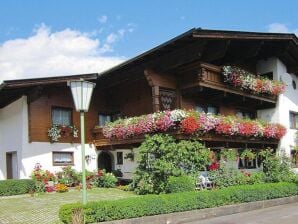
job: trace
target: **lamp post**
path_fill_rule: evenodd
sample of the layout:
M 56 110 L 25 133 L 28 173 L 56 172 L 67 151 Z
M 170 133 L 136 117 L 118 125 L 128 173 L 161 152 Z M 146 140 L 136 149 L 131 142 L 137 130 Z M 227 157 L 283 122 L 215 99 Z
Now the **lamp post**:
M 81 145 L 82 167 L 82 193 L 84 206 L 87 202 L 87 192 L 86 181 L 85 160 L 85 136 L 84 117 L 84 113 L 88 111 L 90 103 L 93 90 L 96 84 L 91 82 L 85 81 L 81 79 L 82 80 L 78 80 L 70 81 L 68 83 L 69 88 L 70 87 L 72 94 L 76 110 L 76 111 L 80 112 L 81 140 Z

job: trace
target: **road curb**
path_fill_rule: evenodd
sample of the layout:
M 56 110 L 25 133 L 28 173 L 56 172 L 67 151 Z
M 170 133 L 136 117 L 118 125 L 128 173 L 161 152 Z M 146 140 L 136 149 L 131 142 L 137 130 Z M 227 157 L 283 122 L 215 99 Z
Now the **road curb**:
M 221 206 L 222 207 L 211 208 L 181 212 L 165 214 L 152 216 L 148 216 L 136 218 L 119 220 L 104 222 L 100 222 L 100 224 L 180 224 L 190 222 L 197 221 L 209 218 L 234 214 L 244 212 L 265 208 L 281 205 L 298 202 L 298 196 L 293 196 L 291 197 L 281 198 L 261 201 L 251 202 L 231 205 Z

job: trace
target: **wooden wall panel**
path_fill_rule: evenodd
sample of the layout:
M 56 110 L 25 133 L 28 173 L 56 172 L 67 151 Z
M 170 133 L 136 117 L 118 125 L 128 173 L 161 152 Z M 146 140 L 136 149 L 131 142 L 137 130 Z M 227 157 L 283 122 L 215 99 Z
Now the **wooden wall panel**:
M 95 89 L 92 98 L 89 110 L 85 115 L 86 142 L 91 142 L 93 139 L 93 130 L 96 125 L 98 125 L 98 114 L 105 112 L 105 113 L 120 112 L 122 116 L 135 116 L 152 112 L 152 105 L 151 88 L 144 79 L 133 83 L 110 90 L 103 90 Z M 34 142 L 50 142 L 47 133 L 48 128 L 52 125 L 51 110 L 52 106 L 71 108 L 73 108 L 73 123 L 80 131 L 80 115 L 75 110 L 72 97 L 69 89 L 66 85 L 64 86 L 48 88 L 44 89 L 41 97 L 28 104 L 29 124 L 29 141 Z M 70 137 L 62 138 L 60 142 L 80 142 L 79 138 L 75 139 Z

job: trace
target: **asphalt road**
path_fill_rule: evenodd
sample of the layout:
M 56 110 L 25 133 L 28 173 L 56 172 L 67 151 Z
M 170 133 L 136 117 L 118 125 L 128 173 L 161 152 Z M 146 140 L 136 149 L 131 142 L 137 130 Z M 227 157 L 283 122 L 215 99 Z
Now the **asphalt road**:
M 247 212 L 224 216 L 198 221 L 187 223 L 188 224 L 240 224 L 238 223 L 245 224 L 298 224 L 298 203 L 289 204 L 278 206 Z

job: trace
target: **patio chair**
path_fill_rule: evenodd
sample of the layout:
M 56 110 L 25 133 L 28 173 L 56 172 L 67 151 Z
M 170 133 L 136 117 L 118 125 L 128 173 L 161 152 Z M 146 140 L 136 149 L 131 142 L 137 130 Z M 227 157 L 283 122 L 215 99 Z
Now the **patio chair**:
M 213 187 L 213 182 L 211 181 L 210 180 L 207 175 L 207 172 L 205 171 L 203 172 L 199 175 L 196 189 L 202 190 L 205 189 L 212 189 Z

